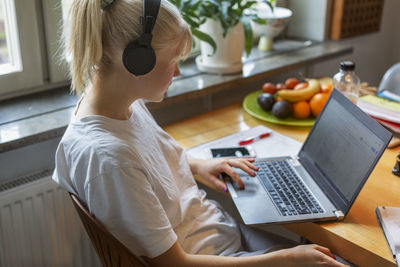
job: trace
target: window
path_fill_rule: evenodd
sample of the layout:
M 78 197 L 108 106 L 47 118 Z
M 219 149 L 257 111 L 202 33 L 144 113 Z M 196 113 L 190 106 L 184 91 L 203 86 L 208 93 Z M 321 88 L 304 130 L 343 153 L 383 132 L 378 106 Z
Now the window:
M 0 74 L 8 73 L 20 69 L 20 64 L 19 45 L 16 41 L 16 35 L 17 31 L 15 19 L 15 10 L 12 2 L 3 0 L 0 3 Z
M 2 3 L 0 3 L 0 64 L 3 65 L 9 63 L 9 58 L 6 40 L 5 27 L 5 22 L 3 10 L 4 8 Z
M 62 23 L 70 7 L 72 0 L 0 0 L 0 100 L 11 98 L 17 96 L 67 85 L 69 84 L 68 73 L 68 66 L 65 59 L 60 56 L 61 48 L 60 44 L 61 30 Z M 194 49 L 193 53 L 198 53 L 198 49 Z
M 21 71 L 21 63 L 19 49 L 18 34 L 18 30 L 16 25 L 15 14 L 15 7 L 13 1 L 5 0 L 1 0 L 0 3 L 0 75 L 14 72 Z
M 62 21 L 61 0 L 0 0 L 0 99 L 3 99 L 32 92 L 50 88 L 61 83 L 67 84 L 67 72 L 66 64 L 60 64 L 60 60 L 58 55 L 59 49 L 60 24 Z

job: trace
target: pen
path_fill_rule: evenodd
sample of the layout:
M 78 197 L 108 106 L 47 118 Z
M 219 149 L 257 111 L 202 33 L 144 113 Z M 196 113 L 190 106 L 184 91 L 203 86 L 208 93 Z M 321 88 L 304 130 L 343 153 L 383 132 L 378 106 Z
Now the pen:
M 242 146 L 247 145 L 262 139 L 267 137 L 270 136 L 271 133 L 270 132 L 266 132 L 266 133 L 261 134 L 257 136 L 248 138 L 239 142 L 239 145 Z

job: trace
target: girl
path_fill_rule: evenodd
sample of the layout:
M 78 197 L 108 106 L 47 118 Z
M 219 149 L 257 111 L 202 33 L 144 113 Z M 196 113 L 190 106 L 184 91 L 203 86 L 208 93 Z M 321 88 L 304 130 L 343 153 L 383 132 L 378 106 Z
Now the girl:
M 83 93 L 56 153 L 56 166 L 53 179 L 68 191 L 76 194 L 101 223 L 135 254 L 142 257 L 151 266 L 267 266 L 321 266 L 345 266 L 334 260 L 329 249 L 315 245 L 300 246 L 276 251 L 277 246 L 294 246 L 289 242 L 273 236 L 265 237 L 254 235 L 251 229 L 237 224 L 217 203 L 206 199 L 204 192 L 199 190 L 192 175 L 197 173 L 210 181 L 219 189 L 226 192 L 226 186 L 218 179 L 219 173 L 224 172 L 231 176 L 239 185 L 244 185 L 232 167 L 241 168 L 254 177 L 257 169 L 250 159 L 227 159 L 201 160 L 187 159 L 184 152 L 174 140 L 158 126 L 145 106 L 143 100 L 158 102 L 162 100 L 173 78 L 179 75 L 178 60 L 187 56 L 192 46 L 192 37 L 188 27 L 175 7 L 166 0 L 162 0 L 154 27 L 151 32 L 154 20 L 143 21 L 153 35 L 153 40 L 138 22 L 144 8 L 141 0 L 75 0 L 72 5 L 68 22 L 64 25 L 66 55 L 70 59 L 70 72 L 72 80 L 72 87 L 78 94 Z M 155 66 L 147 73 L 131 74 L 136 70 L 127 70 L 132 63 L 141 68 L 141 64 L 148 65 L 141 57 L 143 52 L 136 53 L 137 62 L 131 62 L 125 58 L 127 45 L 137 38 L 142 46 L 149 39 L 156 56 Z

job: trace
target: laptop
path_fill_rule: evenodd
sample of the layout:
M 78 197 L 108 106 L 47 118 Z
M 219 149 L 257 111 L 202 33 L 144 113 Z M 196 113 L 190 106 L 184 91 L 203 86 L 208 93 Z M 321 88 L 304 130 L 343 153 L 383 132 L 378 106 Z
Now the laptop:
M 226 180 L 227 187 L 239 213 L 244 223 L 249 225 L 275 223 L 286 223 L 308 221 L 341 220 L 346 216 L 359 193 L 384 151 L 392 136 L 390 132 L 366 114 L 336 89 L 332 93 L 326 104 L 297 155 L 289 155 L 284 157 L 264 158 L 257 158 L 254 164 L 260 168 L 256 177 L 251 177 L 241 169 L 236 169 L 245 184 L 245 190 L 240 189 L 232 180 Z

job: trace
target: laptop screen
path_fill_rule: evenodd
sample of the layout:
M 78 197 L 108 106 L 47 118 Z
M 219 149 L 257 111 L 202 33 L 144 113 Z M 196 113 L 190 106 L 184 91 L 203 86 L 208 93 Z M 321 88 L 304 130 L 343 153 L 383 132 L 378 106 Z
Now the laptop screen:
M 387 143 L 382 140 L 372 131 L 368 128 L 362 120 L 355 115 L 334 97 L 331 97 L 330 101 L 318 121 L 314 127 L 302 149 L 307 158 L 312 159 L 313 163 L 330 181 L 340 192 L 347 201 L 351 202 L 353 198 L 357 194 L 366 178 L 385 147 Z

